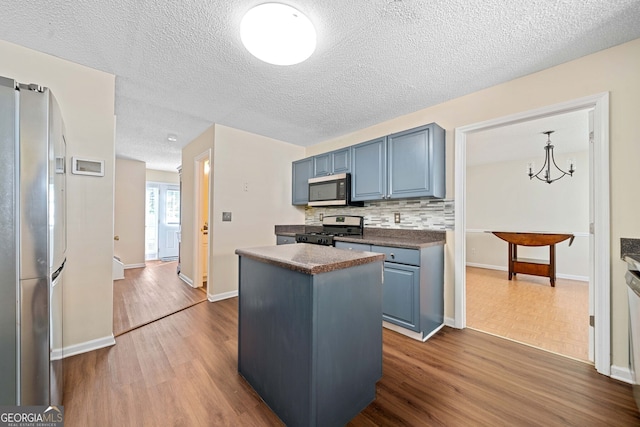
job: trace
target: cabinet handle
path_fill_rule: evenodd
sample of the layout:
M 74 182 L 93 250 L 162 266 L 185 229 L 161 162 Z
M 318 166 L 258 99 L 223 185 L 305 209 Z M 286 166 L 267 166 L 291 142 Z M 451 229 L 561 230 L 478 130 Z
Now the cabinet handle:
M 392 253 L 390 253 L 390 255 L 391 259 L 395 259 L 395 255 Z

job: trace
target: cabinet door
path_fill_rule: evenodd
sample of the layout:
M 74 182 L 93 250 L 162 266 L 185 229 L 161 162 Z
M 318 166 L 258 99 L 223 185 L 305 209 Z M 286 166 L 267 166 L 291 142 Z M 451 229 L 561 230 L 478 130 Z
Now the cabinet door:
M 351 168 L 350 155 L 350 146 L 348 148 L 337 150 L 330 153 L 332 157 L 332 172 L 335 174 L 342 173 L 346 173 L 350 172 Z
M 430 127 L 421 127 L 388 136 L 388 193 L 391 198 L 400 198 L 430 195 L 432 190 L 432 183 L 430 166 L 432 162 L 430 144 Z
M 313 157 L 314 169 L 314 177 L 324 176 L 331 175 L 332 171 L 332 158 L 331 153 L 324 153 L 326 154 L 318 155 Z
M 306 205 L 308 202 L 308 179 L 312 177 L 313 169 L 313 158 L 306 158 L 292 163 L 292 205 Z
M 388 136 L 388 198 L 429 197 L 444 197 L 444 130 L 435 124 L 432 124 L 405 131 Z
M 403 327 L 414 331 L 419 332 L 419 304 L 420 268 L 418 267 L 385 262 L 384 267 L 383 300 L 383 320 Z
M 386 192 L 386 137 L 383 137 L 353 146 L 352 155 L 352 201 L 378 200 L 385 198 Z

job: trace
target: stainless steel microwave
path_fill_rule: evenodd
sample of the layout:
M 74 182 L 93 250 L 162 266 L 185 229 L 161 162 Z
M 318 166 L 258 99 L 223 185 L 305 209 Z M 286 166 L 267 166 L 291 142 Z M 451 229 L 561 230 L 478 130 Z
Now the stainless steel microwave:
M 340 206 L 355 205 L 362 206 L 363 202 L 355 203 L 351 201 L 351 175 L 347 173 L 311 178 L 308 180 L 309 190 L 309 197 L 308 206 Z

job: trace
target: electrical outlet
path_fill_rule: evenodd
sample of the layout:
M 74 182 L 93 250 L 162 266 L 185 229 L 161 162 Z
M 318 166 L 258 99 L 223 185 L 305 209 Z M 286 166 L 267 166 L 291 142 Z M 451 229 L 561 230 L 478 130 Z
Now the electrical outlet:
M 230 222 L 232 219 L 232 213 L 230 212 L 223 212 L 222 215 L 222 221 L 225 222 Z
M 394 213 L 394 219 L 395 223 L 400 223 L 401 221 L 400 213 L 398 212 L 399 213 Z
M 319 213 L 319 220 L 322 221 L 323 221 L 324 214 L 323 213 Z
M 248 182 L 246 182 L 243 184 L 243 188 L 244 192 L 248 192 Z

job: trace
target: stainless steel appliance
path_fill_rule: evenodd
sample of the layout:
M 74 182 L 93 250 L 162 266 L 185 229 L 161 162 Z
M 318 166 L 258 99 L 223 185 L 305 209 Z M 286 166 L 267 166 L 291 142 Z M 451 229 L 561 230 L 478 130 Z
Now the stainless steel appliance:
M 64 268 L 66 260 L 65 169 L 65 151 L 64 126 L 57 102 L 49 89 L 34 84 L 20 84 L 9 78 L 0 77 L 0 226 L 0 349 L 0 405 L 54 405 L 62 403 L 62 299 Z
M 363 202 L 351 202 L 351 175 L 347 173 L 333 175 L 311 178 L 308 180 L 309 190 L 309 195 L 308 206 L 344 206 L 348 205 L 355 206 L 363 206 Z
M 308 243 L 329 246 L 334 246 L 334 236 L 362 236 L 364 225 L 364 218 L 360 216 L 336 215 L 332 216 L 323 216 L 323 227 L 321 232 L 302 233 L 296 234 L 295 238 L 297 243 Z
M 630 369 L 633 382 L 633 392 L 637 407 L 640 408 L 640 257 L 636 257 L 627 255 L 625 259 L 628 265 L 628 270 L 625 277 L 628 287 L 629 319 Z

